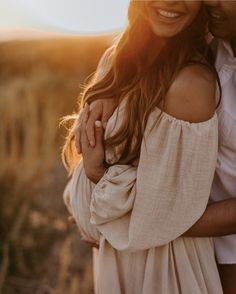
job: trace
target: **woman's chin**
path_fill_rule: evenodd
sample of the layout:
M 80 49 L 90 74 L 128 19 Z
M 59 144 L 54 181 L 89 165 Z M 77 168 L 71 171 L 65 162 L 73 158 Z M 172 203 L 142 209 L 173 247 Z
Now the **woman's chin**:
M 176 28 L 165 28 L 167 29 L 162 28 L 160 29 L 155 29 L 153 30 L 155 35 L 158 37 L 163 38 L 171 38 L 177 35 L 182 30 L 180 30 Z

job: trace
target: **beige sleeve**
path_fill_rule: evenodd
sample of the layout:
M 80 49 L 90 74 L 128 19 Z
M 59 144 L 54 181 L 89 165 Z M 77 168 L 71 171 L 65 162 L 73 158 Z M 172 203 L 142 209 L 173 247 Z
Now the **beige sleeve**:
M 91 195 L 94 188 L 95 184 L 88 179 L 85 173 L 83 166 L 83 161 L 81 160 L 76 168 L 73 173 L 72 177 L 68 183 L 64 191 L 63 196 L 64 202 L 69 212 L 74 218 L 76 222 L 83 230 L 89 237 L 99 242 L 100 238 L 100 234 L 96 227 L 90 223 L 90 219 L 91 215 L 89 206 L 91 201 Z
M 165 113 L 161 114 L 158 121 L 158 109 L 150 115 L 141 148 L 139 164 L 136 172 L 116 166 L 111 167 L 93 190 L 90 208 L 92 218 L 92 222 L 113 247 L 119 250 L 140 250 L 160 246 L 166 244 L 180 236 L 194 224 L 202 215 L 207 205 L 216 164 L 218 145 L 218 123 L 216 113 L 210 120 L 200 123 L 191 123 L 177 119 Z M 129 197 L 133 207 L 120 205 L 127 204 Z

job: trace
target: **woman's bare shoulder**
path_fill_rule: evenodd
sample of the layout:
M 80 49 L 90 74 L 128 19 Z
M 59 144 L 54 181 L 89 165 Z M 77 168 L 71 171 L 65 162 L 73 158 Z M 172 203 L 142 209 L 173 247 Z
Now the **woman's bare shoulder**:
M 173 82 L 167 94 L 165 101 L 165 111 L 178 119 L 184 120 L 192 122 L 200 122 L 205 121 L 209 119 L 214 115 L 215 109 L 215 101 L 216 79 L 214 73 L 204 65 L 195 64 L 193 65 L 189 65 L 182 69 Z

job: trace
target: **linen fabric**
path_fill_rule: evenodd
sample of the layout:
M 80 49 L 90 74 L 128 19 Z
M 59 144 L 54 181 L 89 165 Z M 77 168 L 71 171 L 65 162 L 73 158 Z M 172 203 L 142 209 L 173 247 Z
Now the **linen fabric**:
M 96 275 L 95 292 L 99 294 L 190 294 L 223 294 L 215 259 L 213 241 L 209 238 L 184 238 L 180 236 L 193 225 L 202 215 L 207 205 L 216 164 L 218 148 L 218 122 L 216 113 L 208 122 L 192 123 L 177 119 L 155 107 L 149 118 L 142 143 L 139 161 L 136 166 L 126 165 L 114 165 L 109 168 L 99 182 L 95 185 L 86 177 L 83 167 L 83 160 L 79 163 L 64 193 L 65 202 L 78 223 L 87 234 L 99 243 L 99 248 L 95 268 Z M 125 99 L 108 122 L 105 133 L 105 139 L 115 133 L 121 124 L 125 103 Z M 119 158 L 120 150 L 118 148 L 111 150 L 106 150 L 106 162 L 113 163 Z

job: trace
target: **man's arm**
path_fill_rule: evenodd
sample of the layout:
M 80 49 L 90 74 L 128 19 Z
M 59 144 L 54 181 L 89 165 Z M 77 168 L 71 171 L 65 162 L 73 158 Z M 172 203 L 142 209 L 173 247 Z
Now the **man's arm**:
M 185 237 L 214 237 L 227 235 L 236 234 L 236 199 L 229 199 L 217 202 L 208 205 L 204 213 L 200 219 L 187 231 L 182 235 Z

